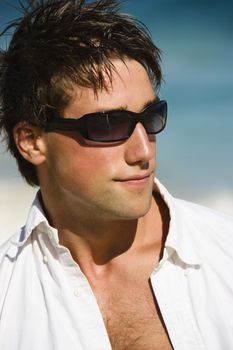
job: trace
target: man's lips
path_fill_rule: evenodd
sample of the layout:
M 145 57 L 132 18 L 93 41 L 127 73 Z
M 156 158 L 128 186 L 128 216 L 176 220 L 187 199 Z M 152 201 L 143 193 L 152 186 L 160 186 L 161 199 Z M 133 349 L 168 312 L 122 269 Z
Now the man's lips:
M 130 182 L 134 183 L 133 182 L 137 183 L 135 182 L 141 182 L 146 181 L 151 177 L 152 173 L 147 173 L 145 174 L 140 174 L 129 176 L 130 177 L 116 179 L 115 181 L 122 182 L 130 183 Z
M 150 177 L 150 175 L 146 175 L 144 176 L 133 176 L 128 178 L 122 179 L 117 180 L 117 181 L 122 182 L 135 181 L 139 181 Z

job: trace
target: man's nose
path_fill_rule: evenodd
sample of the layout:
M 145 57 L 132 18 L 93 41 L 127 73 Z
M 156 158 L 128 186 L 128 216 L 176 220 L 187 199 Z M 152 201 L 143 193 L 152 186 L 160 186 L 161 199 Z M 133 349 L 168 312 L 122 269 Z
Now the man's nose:
M 132 134 L 125 144 L 125 159 L 127 163 L 131 165 L 136 163 L 141 164 L 149 163 L 151 160 L 155 158 L 155 154 L 156 148 L 155 143 L 156 139 L 155 135 L 148 135 L 144 127 L 141 123 L 137 123 L 137 124 Z

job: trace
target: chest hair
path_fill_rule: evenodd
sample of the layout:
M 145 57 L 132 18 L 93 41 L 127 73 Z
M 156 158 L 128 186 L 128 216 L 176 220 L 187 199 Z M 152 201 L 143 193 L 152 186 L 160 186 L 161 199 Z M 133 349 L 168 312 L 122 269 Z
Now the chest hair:
M 111 288 L 111 291 L 107 293 L 102 293 L 98 297 L 98 301 L 113 350 L 170 350 L 172 347 L 161 317 L 158 306 L 151 290 L 149 283 L 138 286 L 135 288 L 118 288 Z

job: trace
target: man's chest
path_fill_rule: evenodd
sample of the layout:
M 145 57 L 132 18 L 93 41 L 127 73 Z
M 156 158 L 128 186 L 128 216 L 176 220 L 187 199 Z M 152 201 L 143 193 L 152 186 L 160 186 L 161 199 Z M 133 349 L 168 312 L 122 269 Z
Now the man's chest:
M 98 302 L 105 324 L 113 350 L 143 350 L 141 349 L 150 350 L 170 350 L 172 347 L 161 317 L 157 303 L 153 296 L 149 283 L 131 288 L 126 283 L 125 288 L 122 286 L 117 288 L 117 286 L 106 291 L 98 291 L 96 295 Z

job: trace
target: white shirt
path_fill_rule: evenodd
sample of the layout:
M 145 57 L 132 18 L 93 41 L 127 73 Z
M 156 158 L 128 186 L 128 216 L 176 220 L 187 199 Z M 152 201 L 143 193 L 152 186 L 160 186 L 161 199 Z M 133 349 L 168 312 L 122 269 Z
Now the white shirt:
M 0 248 L 0 350 L 110 350 L 111 346 L 103 320 L 94 295 L 87 280 L 67 249 L 59 244 L 57 231 L 49 225 L 37 197 L 30 211 L 26 225 Z M 173 346 L 175 350 L 233 350 L 233 219 L 197 205 L 173 198 L 156 179 L 155 185 L 169 207 L 171 220 L 162 260 L 151 276 L 151 283 Z

